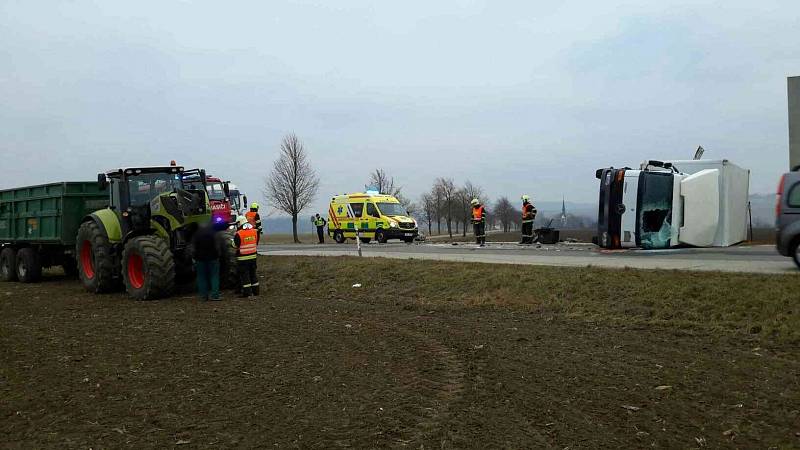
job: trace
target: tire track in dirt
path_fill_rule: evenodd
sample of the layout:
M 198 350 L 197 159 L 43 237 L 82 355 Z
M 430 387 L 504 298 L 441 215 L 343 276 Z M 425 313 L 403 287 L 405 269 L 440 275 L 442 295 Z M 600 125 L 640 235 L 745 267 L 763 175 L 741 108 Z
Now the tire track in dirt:
M 362 331 L 375 336 L 381 336 L 401 345 L 409 351 L 391 355 L 393 360 L 386 363 L 390 379 L 373 380 L 375 392 L 390 393 L 394 403 L 386 410 L 388 426 L 374 437 L 376 442 L 398 447 L 417 446 L 436 437 L 442 430 L 443 424 L 451 417 L 452 405 L 462 398 L 466 383 L 466 372 L 464 363 L 452 350 L 430 334 L 410 329 L 402 323 L 388 323 L 379 319 L 362 317 L 357 320 Z M 339 447 L 353 447 L 352 437 L 359 428 L 358 423 L 349 423 L 345 426 L 324 430 L 333 445 Z M 389 381 L 394 383 L 376 384 Z

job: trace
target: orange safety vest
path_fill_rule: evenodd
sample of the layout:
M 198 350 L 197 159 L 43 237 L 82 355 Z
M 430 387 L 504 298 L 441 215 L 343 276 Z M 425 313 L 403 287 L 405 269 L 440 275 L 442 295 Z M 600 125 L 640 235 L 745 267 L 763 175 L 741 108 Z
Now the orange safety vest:
M 484 207 L 485 206 L 481 205 L 477 207 L 473 207 L 472 211 L 473 217 L 473 221 L 476 222 L 482 222 L 483 220 L 484 211 Z
M 240 242 L 237 258 L 241 260 L 248 259 L 254 259 L 257 253 L 258 235 L 258 231 L 253 228 L 248 229 L 242 229 L 237 232 Z
M 248 211 L 245 215 L 245 216 L 248 221 L 253 227 L 257 227 L 256 219 L 256 215 L 257 217 L 258 213 L 254 211 Z
M 522 209 L 522 217 L 523 221 L 533 221 L 534 219 L 533 215 L 534 207 L 531 203 L 526 203 L 528 204 L 523 204 Z

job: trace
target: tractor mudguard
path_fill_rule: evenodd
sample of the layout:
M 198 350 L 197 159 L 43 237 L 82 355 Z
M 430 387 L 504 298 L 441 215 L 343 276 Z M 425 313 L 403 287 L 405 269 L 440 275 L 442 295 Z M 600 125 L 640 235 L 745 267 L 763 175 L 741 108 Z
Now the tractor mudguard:
M 96 211 L 85 218 L 84 221 L 92 220 L 100 227 L 108 238 L 110 243 L 114 244 L 119 243 L 122 241 L 121 225 L 118 217 L 114 211 L 110 209 L 105 209 Z

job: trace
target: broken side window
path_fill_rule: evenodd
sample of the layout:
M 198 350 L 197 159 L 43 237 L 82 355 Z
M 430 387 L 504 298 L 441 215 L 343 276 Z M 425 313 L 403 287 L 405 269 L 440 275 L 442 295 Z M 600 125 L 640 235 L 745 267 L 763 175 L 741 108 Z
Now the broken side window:
M 647 249 L 670 248 L 673 193 L 673 175 L 669 173 L 649 172 L 643 172 L 640 177 L 639 191 L 638 220 L 640 243 L 641 247 Z

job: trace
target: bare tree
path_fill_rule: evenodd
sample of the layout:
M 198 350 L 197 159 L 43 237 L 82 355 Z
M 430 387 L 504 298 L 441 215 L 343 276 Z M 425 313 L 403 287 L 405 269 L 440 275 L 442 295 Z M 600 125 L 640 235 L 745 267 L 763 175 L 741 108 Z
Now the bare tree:
M 430 195 L 432 199 L 434 210 L 434 219 L 436 220 L 437 228 L 437 234 L 441 236 L 441 222 L 443 207 L 443 194 L 437 180 L 431 189 Z
M 495 216 L 501 223 L 504 232 L 509 232 L 513 224 L 515 211 L 513 206 L 507 197 L 503 196 L 498 199 L 494 207 L 494 212 Z
M 437 178 L 436 185 L 440 194 L 442 211 L 441 213 L 444 217 L 447 227 L 448 234 L 452 239 L 453 233 L 452 227 L 455 208 L 455 204 L 457 189 L 454 182 L 451 178 Z
M 426 193 L 422 195 L 420 202 L 424 219 L 427 223 L 429 232 L 429 237 L 432 233 L 432 227 L 433 221 L 436 216 L 437 212 L 436 202 L 433 193 Z
M 380 193 L 397 197 L 401 194 L 402 187 L 395 185 L 394 178 L 390 176 L 382 169 L 379 168 L 370 174 L 370 183 L 372 187 L 376 189 Z
M 308 162 L 308 155 L 302 143 L 295 134 L 291 133 L 283 138 L 280 149 L 280 157 L 274 162 L 272 171 L 265 180 L 264 195 L 275 208 L 292 216 L 293 238 L 295 243 L 300 243 L 297 230 L 298 215 L 309 205 L 316 195 L 319 185 L 319 179 L 315 172 Z

